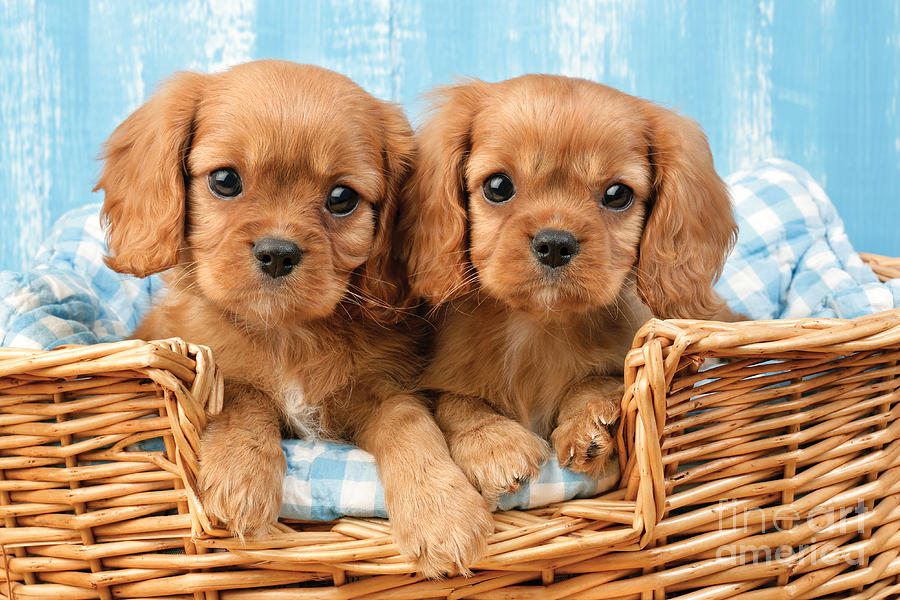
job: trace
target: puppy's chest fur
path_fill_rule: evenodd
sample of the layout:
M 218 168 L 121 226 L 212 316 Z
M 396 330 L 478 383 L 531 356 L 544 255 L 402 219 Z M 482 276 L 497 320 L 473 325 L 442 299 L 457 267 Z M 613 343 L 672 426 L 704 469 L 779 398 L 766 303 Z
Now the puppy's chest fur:
M 602 374 L 618 375 L 622 373 L 624 359 L 636 330 L 649 315 L 638 300 L 629 298 L 629 302 L 620 304 L 617 310 L 597 310 L 586 313 L 555 315 L 551 318 L 514 312 L 491 300 L 479 302 L 461 301 L 447 309 L 439 326 L 434 359 L 425 376 L 424 386 L 437 390 L 481 397 L 497 410 L 542 435 L 547 436 L 554 426 L 560 403 L 572 385 L 587 376 Z

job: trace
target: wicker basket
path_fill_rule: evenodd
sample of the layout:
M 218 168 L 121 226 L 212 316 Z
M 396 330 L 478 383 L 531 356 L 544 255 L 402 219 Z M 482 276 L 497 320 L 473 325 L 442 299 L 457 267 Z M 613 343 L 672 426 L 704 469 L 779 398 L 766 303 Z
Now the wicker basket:
M 617 440 L 623 465 L 622 486 L 611 494 L 534 510 L 497 513 L 488 555 L 475 566 L 475 577 L 424 581 L 392 542 L 387 521 L 345 518 L 333 523 L 281 523 L 281 534 L 243 544 L 212 526 L 194 494 L 198 437 L 206 414 L 221 409 L 222 383 L 207 349 L 175 340 L 147 343 L 135 341 L 50 351 L 0 350 L 0 549 L 7 576 L 0 593 L 7 598 L 60 600 L 98 598 L 238 599 L 611 598 L 657 599 L 900 598 L 900 314 L 899 310 L 848 321 L 817 319 L 730 324 L 690 321 L 651 321 L 639 332 L 627 361 L 623 418 Z M 900 260 L 867 257 L 883 278 L 900 276 Z M 162 436 L 161 450 L 152 452 L 133 447 L 134 442 Z

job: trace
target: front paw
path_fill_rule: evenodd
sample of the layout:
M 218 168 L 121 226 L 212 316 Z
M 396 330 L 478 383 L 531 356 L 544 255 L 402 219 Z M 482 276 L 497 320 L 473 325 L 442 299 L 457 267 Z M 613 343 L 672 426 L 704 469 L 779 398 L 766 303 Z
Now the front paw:
M 560 465 L 578 472 L 583 472 L 594 478 L 602 478 L 609 472 L 608 461 L 615 448 L 610 428 L 618 420 L 620 391 L 616 391 L 587 401 L 580 409 L 559 423 L 551 435 L 551 442 L 556 451 Z
M 279 439 L 269 440 L 235 439 L 224 431 L 217 431 L 210 435 L 204 435 L 200 448 L 200 467 L 198 481 L 201 501 L 208 516 L 214 517 L 239 538 L 263 536 L 277 520 L 282 498 L 282 484 L 286 463 Z
M 542 463 L 549 457 L 550 451 L 547 442 L 513 420 L 504 417 L 479 426 L 474 430 L 454 435 L 453 440 L 448 440 L 452 457 L 472 483 L 490 503 L 494 503 L 501 494 L 517 491 L 524 481 L 538 475 Z
M 448 465 L 444 468 L 432 468 L 430 481 L 395 487 L 395 490 L 386 490 L 386 501 L 395 540 L 402 553 L 416 558 L 418 572 L 429 578 L 438 578 L 455 571 L 465 575 L 471 575 L 469 566 L 485 554 L 487 539 L 494 529 L 493 519 L 486 503 L 455 465 Z

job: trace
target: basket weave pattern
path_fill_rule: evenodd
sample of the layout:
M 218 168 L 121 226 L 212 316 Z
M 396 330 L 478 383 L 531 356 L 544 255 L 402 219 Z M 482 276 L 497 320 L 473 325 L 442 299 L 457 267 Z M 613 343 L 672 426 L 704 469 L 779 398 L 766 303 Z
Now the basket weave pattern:
M 849 321 L 816 319 L 728 324 L 692 321 L 650 321 L 640 332 L 627 361 L 623 418 L 616 437 L 624 473 L 620 489 L 598 498 L 566 502 L 542 509 L 497 513 L 487 556 L 475 565 L 475 577 L 427 581 L 414 574 L 414 565 L 396 550 L 386 520 L 345 518 L 333 523 L 280 523 L 273 536 L 244 543 L 229 537 L 206 517 L 195 493 L 198 439 L 207 414 L 221 410 L 222 381 L 207 350 L 175 340 L 147 343 L 134 341 L 46 352 L 0 349 L 0 548 L 7 577 L 0 585 L 0 597 L 23 599 L 153 598 L 194 599 L 518 598 L 751 599 L 802 598 L 893 598 L 900 592 L 900 310 Z M 866 257 L 884 279 L 900 275 L 900 260 Z M 159 437 L 165 442 L 156 452 L 132 448 L 136 441 Z
M 196 469 L 197 428 L 204 426 L 205 416 L 196 399 L 216 410 L 222 406 L 222 383 L 207 349 L 172 340 L 150 344 L 138 341 L 59 349 L 49 352 L 0 348 L 0 502 L 4 527 L 0 531 L 0 547 L 7 570 L 6 595 L 27 598 L 111 598 L 110 586 L 147 578 L 150 572 L 159 578 L 175 572 L 170 565 L 152 566 L 132 555 L 176 548 L 195 553 L 190 537 L 191 519 L 188 509 L 189 490 L 184 489 L 182 471 Z M 164 450 L 150 452 L 132 449 L 133 443 L 162 437 Z
M 900 309 L 850 321 L 813 319 L 729 324 L 689 321 L 652 321 L 643 328 L 627 361 L 626 392 L 620 450 L 627 459 L 625 488 L 638 494 L 638 509 L 647 511 L 643 550 L 634 554 L 646 573 L 632 578 L 622 590 L 651 590 L 687 598 L 849 598 L 874 598 L 899 596 L 900 500 Z M 631 451 L 630 438 L 649 440 L 646 452 Z M 720 359 L 720 365 L 697 371 L 709 359 Z M 608 567 L 625 558 L 614 555 L 606 563 Z

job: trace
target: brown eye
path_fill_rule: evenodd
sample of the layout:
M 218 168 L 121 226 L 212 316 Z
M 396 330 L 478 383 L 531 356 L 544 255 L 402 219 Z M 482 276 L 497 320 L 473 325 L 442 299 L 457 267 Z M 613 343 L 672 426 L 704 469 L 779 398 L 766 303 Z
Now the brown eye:
M 633 190 L 624 184 L 614 184 L 607 189 L 604 194 L 601 203 L 605 208 L 615 211 L 623 211 L 629 208 L 633 202 Z
M 232 198 L 241 194 L 242 190 L 242 183 L 240 175 L 233 168 L 222 168 L 211 172 L 208 177 L 208 185 L 213 194 L 222 198 Z
M 329 193 L 326 199 L 326 209 L 332 214 L 336 216 L 346 216 L 352 213 L 357 207 L 359 203 L 359 197 L 356 191 L 346 186 L 335 186 Z
M 515 195 L 515 188 L 511 179 L 508 175 L 501 173 L 495 173 L 486 178 L 482 186 L 484 198 L 493 204 L 500 204 L 508 201 Z

